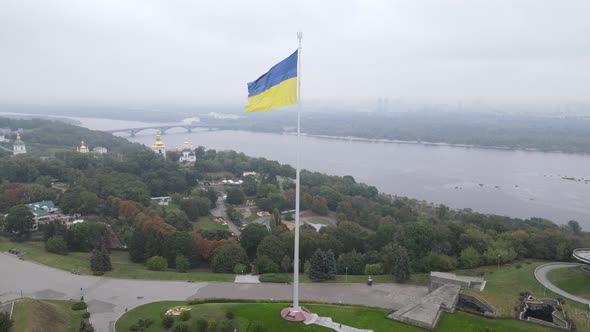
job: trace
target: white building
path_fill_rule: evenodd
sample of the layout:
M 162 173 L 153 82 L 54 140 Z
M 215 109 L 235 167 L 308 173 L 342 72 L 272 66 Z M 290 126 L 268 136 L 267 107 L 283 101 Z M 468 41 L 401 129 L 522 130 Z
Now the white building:
M 21 140 L 21 138 L 20 133 L 17 133 L 17 136 L 13 146 L 13 154 L 16 155 L 21 154 L 25 154 L 26 152 L 26 147 L 24 141 Z
M 107 148 L 103 147 L 102 147 L 98 146 L 100 147 L 95 147 L 93 150 L 94 153 L 101 154 L 106 154 L 107 152 Z
M 180 150 L 182 154 L 179 158 L 179 162 L 188 162 L 192 163 L 196 162 L 196 155 L 193 149 L 193 145 L 188 142 L 187 138 L 185 138 L 183 144 L 178 150 Z

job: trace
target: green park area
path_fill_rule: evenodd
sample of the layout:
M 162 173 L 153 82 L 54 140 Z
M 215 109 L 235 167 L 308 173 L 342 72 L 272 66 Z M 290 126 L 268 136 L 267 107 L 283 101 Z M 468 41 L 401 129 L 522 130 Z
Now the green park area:
M 235 274 L 214 273 L 208 268 L 197 268 L 189 270 L 185 273 L 179 273 L 172 269 L 168 269 L 164 271 L 156 271 L 148 270 L 144 264 L 131 262 L 129 255 L 126 251 L 114 251 L 110 254 L 113 270 L 105 273 L 105 276 L 115 278 L 156 280 L 203 281 L 234 282 Z M 45 243 L 38 241 L 13 242 L 4 237 L 0 237 L 0 251 L 5 252 L 11 248 L 15 248 L 24 251 L 23 259 L 70 272 L 74 271 L 88 275 L 92 274 L 89 264 L 90 252 L 71 252 L 66 255 L 50 253 L 45 250 Z M 368 280 L 366 275 L 337 275 L 336 279 L 324 282 L 335 283 L 364 283 Z M 428 277 L 426 274 L 413 274 L 408 282 L 412 284 L 426 285 Z M 391 275 L 376 275 L 372 277 L 374 283 L 389 283 L 394 281 Z M 311 282 L 307 274 L 301 274 L 300 282 Z M 291 274 L 284 274 L 290 277 Z
M 585 271 L 578 267 L 573 267 L 571 268 L 565 268 L 553 270 L 548 273 L 548 279 L 555 285 L 561 289 L 569 293 L 586 299 L 590 299 L 590 272 Z
M 131 279 L 173 280 L 188 281 L 186 280 L 198 281 L 222 281 L 233 282 L 235 277 L 233 274 L 212 273 L 207 269 L 194 269 L 190 270 L 186 273 L 179 273 L 172 269 L 164 271 L 156 271 L 148 270 L 144 264 L 131 262 L 128 253 L 124 251 L 111 251 L 111 259 L 113 270 L 104 274 L 108 277 Z M 46 252 L 44 242 L 29 241 L 27 242 L 12 242 L 5 238 L 0 237 L 0 251 L 4 252 L 11 248 L 15 248 L 27 252 L 22 257 L 23 259 L 43 264 L 52 267 L 70 272 L 74 271 L 84 274 L 92 274 L 89 263 L 91 253 L 87 252 L 72 252 L 67 255 L 62 255 Z
M 526 261 L 517 263 L 503 265 L 499 269 L 494 266 L 481 267 L 469 270 L 460 270 L 455 273 L 465 275 L 482 276 L 487 282 L 486 286 L 483 292 L 477 290 L 469 289 L 463 290 L 467 293 L 476 296 L 492 305 L 497 310 L 497 316 L 501 318 L 515 318 L 517 314 L 516 308 L 519 306 L 521 293 L 528 292 L 533 296 L 539 298 L 562 298 L 562 297 L 544 288 L 534 277 L 534 270 L 539 266 L 548 262 L 532 261 Z M 588 311 L 588 306 L 573 301 L 565 300 L 564 309 L 569 315 L 580 331 L 585 331 L 590 330 L 590 321 L 579 315 L 574 314 L 576 310 Z
M 79 332 L 82 316 L 87 310 L 73 311 L 72 308 L 73 301 L 36 300 L 32 299 L 20 299 L 15 304 L 12 318 L 14 323 L 9 332 L 32 331 L 52 331 Z M 89 322 L 86 318 L 85 323 Z
M 190 317 L 184 317 L 185 322 L 179 317 L 175 317 L 171 330 L 176 330 L 178 325 L 187 325 L 189 331 L 210 331 L 198 328 L 199 320 L 215 325 L 219 332 L 224 327 L 229 331 L 237 330 L 250 332 L 257 331 L 327 331 L 331 329 L 316 325 L 306 325 L 299 323 L 290 323 L 281 318 L 280 311 L 289 304 L 283 303 L 204 303 L 190 306 Z M 357 328 L 370 329 L 376 332 L 403 331 L 425 331 L 425 330 L 385 318 L 389 311 L 385 309 L 349 306 L 342 306 L 318 304 L 305 304 L 305 307 L 322 317 L 330 317 L 335 322 Z M 439 325 L 438 331 L 485 331 L 487 327 L 492 331 L 552 331 L 552 329 L 519 321 L 507 319 L 489 319 L 469 314 L 458 312 L 454 314 L 444 314 Z M 130 311 L 121 317 L 116 324 L 117 331 L 129 331 L 133 325 L 139 326 L 142 321 L 151 320 L 152 324 L 144 331 L 166 331 L 162 324 L 164 314 L 168 309 L 178 306 L 187 306 L 187 302 L 176 302 L 166 301 L 153 303 L 141 306 Z

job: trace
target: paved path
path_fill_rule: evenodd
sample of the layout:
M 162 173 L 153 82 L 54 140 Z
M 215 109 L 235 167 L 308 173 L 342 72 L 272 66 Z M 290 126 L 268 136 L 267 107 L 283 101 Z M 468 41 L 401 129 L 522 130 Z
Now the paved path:
M 127 310 L 147 303 L 164 300 L 186 300 L 194 298 L 221 298 L 283 300 L 291 301 L 292 297 L 292 286 L 285 284 L 250 284 L 162 281 L 134 280 L 75 275 L 70 273 L 27 261 L 22 261 L 14 256 L 2 253 L 0 259 L 2 270 L 0 281 L 0 303 L 13 299 L 19 298 L 22 290 L 22 296 L 41 299 L 80 299 L 80 288 L 82 288 L 91 313 L 91 321 L 97 332 L 113 331 L 114 323 Z M 427 287 L 393 284 L 380 284 L 369 286 L 362 284 L 310 284 L 300 285 L 300 296 L 303 301 L 313 301 L 367 305 L 397 310 L 411 302 L 417 303 L 428 291 Z
M 582 265 L 575 263 L 548 263 L 540 266 L 536 268 L 534 273 L 536 280 L 548 289 L 568 299 L 581 303 L 585 304 L 590 305 L 590 300 L 582 298 L 566 292 L 554 285 L 548 280 L 547 275 L 551 270 L 563 268 L 569 268 Z
M 231 232 L 233 232 L 236 236 L 240 236 L 241 232 L 237 226 L 233 223 L 227 214 L 226 209 L 225 203 L 222 196 L 219 196 L 216 203 L 216 208 L 211 210 L 212 215 L 216 217 L 222 217 L 225 221 Z
M 314 314 L 315 317 L 313 317 L 311 322 L 305 322 L 305 324 L 314 324 L 326 327 L 335 331 L 340 332 L 373 332 L 373 330 L 364 329 L 360 329 L 346 325 L 335 322 L 334 323 L 330 317 L 319 317 Z

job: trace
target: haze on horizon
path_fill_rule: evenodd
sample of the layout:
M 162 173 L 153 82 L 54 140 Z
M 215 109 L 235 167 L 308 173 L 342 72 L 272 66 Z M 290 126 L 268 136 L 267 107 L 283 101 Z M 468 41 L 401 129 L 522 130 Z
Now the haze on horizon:
M 246 82 L 252 81 L 297 48 L 296 30 L 303 29 L 303 95 L 309 99 L 375 99 L 381 96 L 416 99 L 425 98 L 453 99 L 589 101 L 590 71 L 590 22 L 587 18 L 590 2 L 582 0 L 568 1 L 386 1 L 364 1 L 360 0 L 324 1 L 303 0 L 289 3 L 261 0 L 244 2 L 223 0 L 210 2 L 147 0 L 100 0 L 82 1 L 4 0 L 0 4 L 0 102 L 44 103 L 49 102 L 185 102 L 220 101 L 237 104 L 246 104 Z

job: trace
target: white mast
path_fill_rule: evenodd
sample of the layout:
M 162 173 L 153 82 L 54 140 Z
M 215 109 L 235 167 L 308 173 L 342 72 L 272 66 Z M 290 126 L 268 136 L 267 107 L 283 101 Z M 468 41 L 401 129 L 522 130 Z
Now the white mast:
M 301 44 L 302 38 L 302 33 L 300 30 L 297 35 L 299 41 L 298 56 L 298 70 L 297 74 L 298 90 L 297 89 L 298 97 L 297 126 L 296 161 L 296 192 L 295 215 L 295 227 L 294 260 L 293 304 L 292 311 L 296 312 L 300 311 L 299 300 L 299 238 L 300 216 L 300 118 L 302 106 L 301 101 L 301 52 L 302 48 Z

